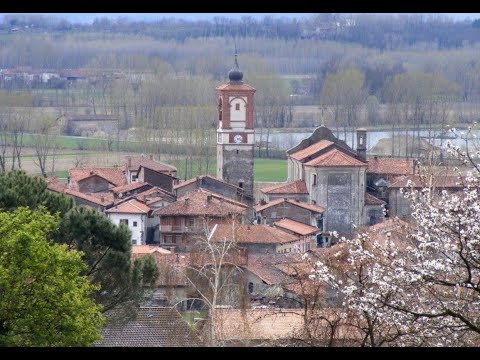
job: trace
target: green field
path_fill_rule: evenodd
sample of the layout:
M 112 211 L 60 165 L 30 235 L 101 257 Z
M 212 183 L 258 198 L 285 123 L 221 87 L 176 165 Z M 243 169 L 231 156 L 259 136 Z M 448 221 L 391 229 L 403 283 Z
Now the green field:
M 284 182 L 287 178 L 287 161 L 285 160 L 260 159 L 256 158 L 254 161 L 254 177 L 255 181 L 268 182 Z M 206 164 L 204 160 L 200 164 L 200 160 L 194 159 L 192 166 L 192 171 L 190 171 L 190 161 L 188 160 L 166 161 L 164 161 L 177 167 L 178 173 L 178 177 L 182 180 L 188 179 L 200 174 L 206 174 Z M 208 174 L 216 177 L 216 159 L 214 158 L 210 163 L 208 167 Z M 184 170 L 187 166 L 187 171 Z
M 255 181 L 268 182 L 282 182 L 286 181 L 287 177 L 287 160 L 256 159 L 255 158 L 254 165 L 254 177 Z

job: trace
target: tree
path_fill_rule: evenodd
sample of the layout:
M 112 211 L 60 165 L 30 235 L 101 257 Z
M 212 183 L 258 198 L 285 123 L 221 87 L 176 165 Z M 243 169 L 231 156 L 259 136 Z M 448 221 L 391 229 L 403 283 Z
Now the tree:
M 64 245 L 55 244 L 48 239 L 58 226 L 58 218 L 49 214 L 44 208 L 34 211 L 21 207 L 10 213 L 0 212 L 0 301 L 0 344 L 11 346 L 88 346 L 100 338 L 100 329 L 103 323 L 100 306 L 93 301 L 92 294 L 97 288 L 90 284 L 87 277 L 82 274 L 86 267 L 79 252 L 70 250 Z
M 57 241 L 66 244 L 68 248 L 82 251 L 84 260 L 87 265 L 85 274 L 90 278 L 93 284 L 100 285 L 95 295 L 96 301 L 103 305 L 104 311 L 120 308 L 126 311 L 138 306 L 144 296 L 144 287 L 153 286 L 158 275 L 156 268 L 156 263 L 145 257 L 132 263 L 131 258 L 131 233 L 127 226 L 121 224 L 117 226 L 108 218 L 94 210 L 81 207 L 74 207 L 61 219 Z
M 219 338 L 218 329 L 216 325 L 216 310 L 218 305 L 228 302 L 229 297 L 234 293 L 234 297 L 238 299 L 239 293 L 241 300 L 242 290 L 244 290 L 243 281 L 238 279 L 242 271 L 240 264 L 242 258 L 241 253 L 238 248 L 234 236 L 226 238 L 222 241 L 215 241 L 213 236 L 217 226 L 215 224 L 210 232 L 209 223 L 206 219 L 203 223 L 203 228 L 198 234 L 196 238 L 196 242 L 190 254 L 190 261 L 185 266 L 186 268 L 184 274 L 187 282 L 193 290 L 193 295 L 198 299 L 205 304 L 209 312 L 209 325 L 207 336 L 208 342 L 213 346 L 217 345 L 217 339 Z M 235 234 L 235 221 L 232 221 L 232 234 Z
M 422 190 L 415 190 L 413 186 L 404 190 L 406 198 L 410 201 L 412 210 L 412 224 L 401 224 L 402 231 L 395 235 L 393 231 L 374 234 L 361 230 L 355 239 L 342 239 L 342 245 L 347 248 L 345 261 L 351 266 L 343 275 L 335 274 L 325 263 L 319 262 L 315 265 L 315 275 L 336 289 L 344 298 L 344 306 L 362 316 L 365 339 L 364 345 L 380 346 L 388 342 L 397 345 L 432 346 L 478 345 L 480 341 L 480 290 L 479 286 L 480 272 L 480 240 L 479 236 L 480 210 L 478 153 L 468 153 L 468 141 L 466 152 L 455 146 L 448 144 L 449 153 L 458 157 L 462 162 L 474 166 L 465 174 L 459 173 L 458 181 L 464 185 L 463 191 L 451 193 L 434 189 L 435 179 L 423 177 Z
M 54 214 L 58 212 L 62 216 L 75 206 L 73 199 L 63 194 L 56 194 L 47 190 L 47 185 L 43 178 L 28 176 L 23 170 L 16 170 L 5 173 L 0 173 L 0 209 L 8 211 L 12 211 L 20 206 L 27 207 L 33 210 L 37 209 L 42 205 L 46 206 L 50 213 Z
M 35 161 L 36 165 L 40 168 L 41 173 L 43 177 L 47 177 L 47 161 L 50 157 L 52 165 L 52 174 L 54 170 L 56 151 L 57 149 L 53 127 L 55 124 L 55 120 L 45 117 L 37 119 L 35 123 L 36 133 L 34 136 L 34 147 L 37 161 Z
M 129 229 L 125 226 L 116 226 L 102 214 L 95 210 L 82 207 L 75 207 L 72 198 L 62 194 L 56 194 L 47 190 L 45 181 L 41 178 L 28 176 L 22 171 L 12 171 L 12 172 L 0 174 L 0 209 L 10 211 L 22 206 L 28 207 L 33 210 L 45 206 L 49 212 L 60 216 L 59 231 L 52 235 L 52 239 L 62 244 L 67 244 L 68 248 L 82 252 L 82 259 L 88 264 L 85 273 L 93 283 L 100 286 L 94 295 L 97 302 L 103 305 L 103 311 L 107 311 L 117 307 L 127 310 L 139 304 L 143 298 L 145 290 L 153 285 L 157 276 L 156 265 L 150 260 L 143 258 L 132 263 L 131 258 L 131 235 Z

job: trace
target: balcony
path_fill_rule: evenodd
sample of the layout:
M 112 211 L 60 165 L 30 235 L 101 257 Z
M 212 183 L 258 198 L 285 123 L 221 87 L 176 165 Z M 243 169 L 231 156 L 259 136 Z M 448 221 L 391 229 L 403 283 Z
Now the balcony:
M 190 229 L 186 226 L 182 225 L 160 225 L 159 227 L 159 231 L 162 232 L 175 232 L 182 233 L 190 231 L 188 230 Z

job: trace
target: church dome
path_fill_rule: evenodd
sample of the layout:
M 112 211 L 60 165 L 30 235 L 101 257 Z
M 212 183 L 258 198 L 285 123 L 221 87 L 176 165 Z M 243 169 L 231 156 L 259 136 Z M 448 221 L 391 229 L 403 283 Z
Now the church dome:
M 239 68 L 237 58 L 237 54 L 235 54 L 235 66 L 229 71 L 228 76 L 231 84 L 232 83 L 242 83 L 243 75 L 242 71 Z

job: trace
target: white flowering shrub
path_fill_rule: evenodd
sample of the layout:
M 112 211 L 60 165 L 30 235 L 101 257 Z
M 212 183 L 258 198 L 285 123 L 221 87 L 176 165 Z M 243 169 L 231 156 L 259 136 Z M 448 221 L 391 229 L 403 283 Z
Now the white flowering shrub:
M 445 191 L 439 192 L 427 187 L 417 190 L 411 186 L 403 190 L 412 207 L 412 223 L 399 225 L 394 231 L 383 233 L 359 232 L 355 238 L 350 239 L 342 238 L 338 246 L 342 245 L 346 263 L 344 270 L 339 271 L 320 261 L 313 263 L 311 276 L 321 280 L 328 286 L 334 288 L 341 299 L 343 311 L 356 314 L 356 323 L 351 325 L 360 329 L 357 344 L 367 346 L 439 346 L 480 346 L 480 214 L 478 153 L 466 151 L 448 142 L 447 149 L 450 154 L 458 157 L 463 164 L 471 165 L 471 171 L 465 174 L 458 173 L 458 179 L 463 185 L 463 191 L 452 193 Z

